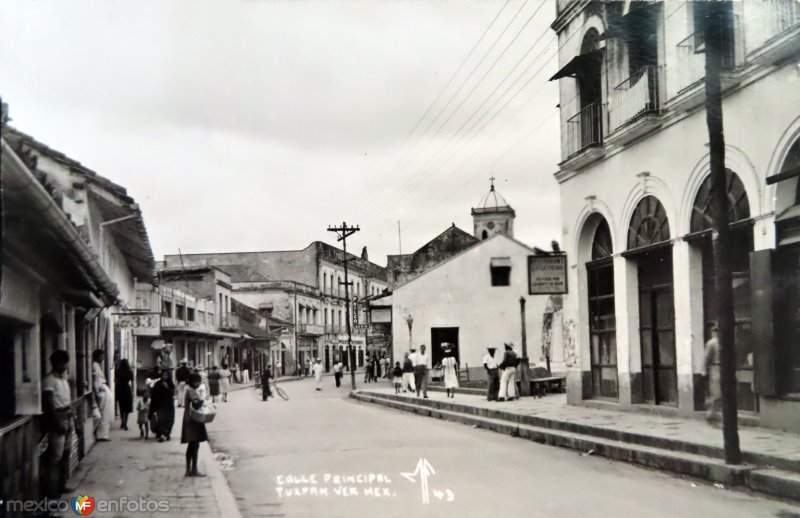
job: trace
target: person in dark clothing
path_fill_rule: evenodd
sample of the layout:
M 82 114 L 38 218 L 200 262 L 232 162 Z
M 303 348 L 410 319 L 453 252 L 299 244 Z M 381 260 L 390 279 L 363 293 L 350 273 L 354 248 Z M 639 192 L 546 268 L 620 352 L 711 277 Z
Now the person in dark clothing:
M 171 434 L 175 418 L 175 407 L 174 396 L 175 388 L 172 380 L 170 371 L 166 369 L 161 371 L 160 378 L 153 386 L 151 392 L 150 418 L 153 425 L 152 430 L 160 443 L 170 439 Z
M 119 367 L 115 372 L 115 394 L 120 413 L 121 423 L 121 429 L 128 430 L 127 424 L 128 418 L 133 410 L 133 374 L 127 359 L 121 359 Z
M 181 444 L 187 444 L 186 457 L 186 471 L 185 476 L 192 477 L 202 477 L 207 476 L 203 473 L 199 472 L 197 467 L 200 442 L 204 442 L 208 440 L 205 424 L 197 421 L 191 418 L 191 408 L 198 409 L 205 403 L 198 390 L 202 380 L 199 374 L 194 373 L 190 375 L 189 383 L 189 387 L 186 392 L 184 402 L 185 407 L 182 425 L 181 440 Z
M 270 387 L 271 370 L 268 366 L 266 369 L 262 370 L 261 375 L 262 401 L 267 401 L 272 395 Z

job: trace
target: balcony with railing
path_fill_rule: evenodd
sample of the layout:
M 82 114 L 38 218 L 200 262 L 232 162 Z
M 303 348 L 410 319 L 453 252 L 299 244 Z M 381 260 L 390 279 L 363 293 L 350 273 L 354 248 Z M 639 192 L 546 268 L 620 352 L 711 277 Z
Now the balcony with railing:
M 764 0 L 761 6 L 762 11 L 761 16 L 764 44 L 756 49 L 749 57 L 753 61 L 762 64 L 771 64 L 800 52 L 800 2 L 796 0 Z
M 578 167 L 595 159 L 603 153 L 604 121 L 605 105 L 597 102 L 588 105 L 566 121 L 565 132 L 565 152 L 566 158 L 565 162 L 569 162 L 572 167 Z
M 218 329 L 222 331 L 234 331 L 239 329 L 239 315 L 232 313 L 229 313 L 221 315 L 218 325 Z
M 623 143 L 633 139 L 659 124 L 658 116 L 662 109 L 662 93 L 661 82 L 663 77 L 662 66 L 650 65 L 642 68 L 615 87 L 608 104 L 608 143 Z
M 669 107 L 673 109 L 687 110 L 704 102 L 705 96 L 704 84 L 705 72 L 705 43 L 702 31 L 693 33 L 679 42 L 676 46 L 675 88 Z M 735 67 L 735 57 L 734 42 L 728 30 L 729 37 L 722 43 L 722 64 L 721 87 L 725 89 L 737 83 L 739 79 L 731 72 Z
M 297 328 L 298 334 L 315 336 L 319 336 L 324 334 L 324 327 L 318 324 L 300 323 Z

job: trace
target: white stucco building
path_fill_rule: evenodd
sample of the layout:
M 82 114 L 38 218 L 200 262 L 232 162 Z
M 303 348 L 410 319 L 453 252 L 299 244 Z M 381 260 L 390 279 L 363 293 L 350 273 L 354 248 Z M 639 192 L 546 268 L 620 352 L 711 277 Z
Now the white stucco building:
M 488 346 L 501 350 L 505 342 L 513 343 L 518 354 L 522 353 L 522 316 L 520 299 L 525 298 L 525 325 L 527 340 L 527 354 L 532 364 L 539 363 L 542 357 L 543 326 L 544 314 L 552 297 L 544 295 L 529 296 L 528 257 L 540 253 L 513 238 L 514 211 L 492 185 L 489 192 L 472 211 L 476 241 L 460 252 L 437 263 L 394 288 L 391 299 L 392 315 L 393 360 L 400 360 L 412 345 L 416 350 L 423 343 L 430 349 L 433 366 L 441 361 L 443 341 L 454 345 L 460 368 L 469 367 L 471 377 L 485 377 L 482 360 Z M 551 367 L 554 371 L 564 370 L 563 348 L 556 332 L 558 344 L 552 348 Z
M 704 342 L 716 317 L 711 254 L 709 199 L 709 149 L 704 104 L 704 54 L 700 22 L 706 2 L 592 2 L 584 0 L 559 0 L 553 28 L 559 39 L 559 74 L 563 159 L 555 176 L 560 184 L 564 246 L 568 252 L 570 293 L 565 301 L 566 341 L 576 344 L 578 363 L 568 371 L 568 400 L 574 405 L 601 398 L 623 406 L 656 405 L 684 414 L 702 409 L 705 390 L 702 382 Z M 733 282 L 736 328 L 738 395 L 740 409 L 763 425 L 800 430 L 800 342 L 798 338 L 798 266 L 800 141 L 800 2 L 744 0 L 725 4 L 727 15 L 723 41 L 723 101 L 729 198 L 736 245 Z

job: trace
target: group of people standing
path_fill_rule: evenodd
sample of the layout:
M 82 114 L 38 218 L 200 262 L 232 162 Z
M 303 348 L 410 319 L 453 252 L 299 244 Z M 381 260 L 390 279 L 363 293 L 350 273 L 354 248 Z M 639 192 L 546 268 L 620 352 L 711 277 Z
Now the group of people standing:
M 365 360 L 365 382 L 376 382 L 381 378 L 389 378 L 390 370 L 390 361 L 383 353 L 379 358 L 376 352 L 371 355 L 368 355 Z
M 511 401 L 518 398 L 516 383 L 516 369 L 520 362 L 519 358 L 513 349 L 513 344 L 505 342 L 502 356 L 498 362 L 496 356 L 497 347 L 487 347 L 487 353 L 483 359 L 483 365 L 487 372 L 488 377 L 487 386 L 487 401 Z

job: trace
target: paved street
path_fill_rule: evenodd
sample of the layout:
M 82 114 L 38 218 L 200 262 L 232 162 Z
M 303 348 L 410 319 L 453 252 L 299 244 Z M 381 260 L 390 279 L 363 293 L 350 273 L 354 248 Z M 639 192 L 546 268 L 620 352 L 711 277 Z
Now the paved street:
M 282 384 L 292 399 L 261 402 L 256 391 L 248 389 L 233 393 L 229 403 L 222 406 L 217 420 L 210 426 L 212 446 L 223 462 L 223 469 L 243 516 L 493 516 L 501 509 L 513 516 L 721 516 L 800 516 L 800 507 L 628 465 L 455 424 L 360 404 L 347 399 L 348 388 L 335 389 L 332 378 L 324 378 L 324 391 L 316 392 L 311 379 Z M 420 458 L 426 459 L 434 472 L 428 476 L 428 504 L 424 504 L 419 472 L 411 482 L 400 473 L 413 473 Z

